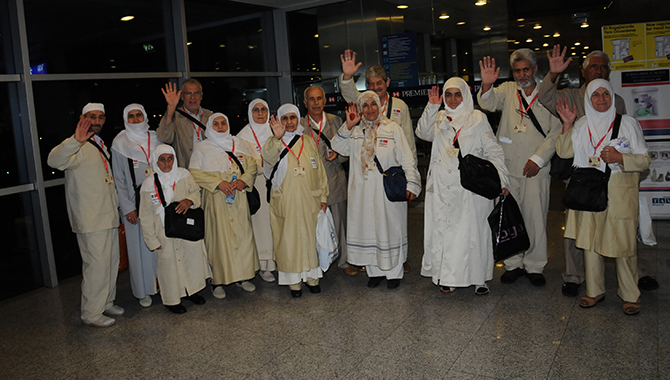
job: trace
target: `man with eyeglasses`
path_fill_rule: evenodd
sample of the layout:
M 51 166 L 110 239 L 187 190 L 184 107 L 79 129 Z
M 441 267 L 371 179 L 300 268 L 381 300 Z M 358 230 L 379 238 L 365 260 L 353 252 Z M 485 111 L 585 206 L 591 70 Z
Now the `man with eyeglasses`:
M 212 112 L 200 106 L 203 95 L 201 83 L 195 79 L 187 79 L 183 83 L 180 91 L 176 91 L 176 84 L 168 83 L 162 91 L 167 103 L 167 109 L 156 131 L 158 139 L 174 148 L 177 156 L 177 160 L 180 167 L 188 168 L 194 144 L 205 139 L 205 126 Z
M 82 260 L 82 276 L 81 319 L 85 324 L 98 327 L 108 327 L 115 323 L 114 318 L 123 315 L 124 309 L 114 304 L 119 263 L 119 238 L 118 233 L 119 219 L 118 204 L 111 164 L 109 150 L 99 135 L 105 122 L 104 106 L 100 103 L 88 103 L 83 110 L 73 136 L 66 139 L 49 153 L 47 163 L 51 167 L 65 172 L 65 185 L 67 209 L 73 232 L 76 234 Z
M 491 112 L 502 111 L 497 137 L 504 152 L 506 165 L 510 174 L 510 183 L 509 192 L 517 201 L 524 219 L 530 241 L 529 249 L 505 260 L 505 272 L 500 279 L 502 283 L 512 283 L 525 274 L 533 286 L 544 286 L 546 282 L 543 271 L 547 263 L 547 236 L 546 231 L 551 179 L 549 174 L 551 157 L 555 154 L 557 139 L 562 127 L 559 119 L 554 116 L 537 101 L 538 93 L 536 78 L 537 68 L 537 58 L 532 50 L 524 48 L 514 51 L 509 58 L 514 81 L 505 82 L 494 88 L 493 85 L 499 77 L 500 67 L 496 68 L 495 59 L 486 56 L 480 63 L 482 86 L 477 96 L 478 102 L 483 109 Z

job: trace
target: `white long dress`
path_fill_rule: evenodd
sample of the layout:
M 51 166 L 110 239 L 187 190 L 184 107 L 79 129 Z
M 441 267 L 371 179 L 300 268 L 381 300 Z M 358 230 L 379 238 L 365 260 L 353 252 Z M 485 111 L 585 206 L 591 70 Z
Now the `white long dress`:
M 458 157 L 447 156 L 447 149 L 452 148 L 456 132 L 447 119 L 444 111 L 439 111 L 440 106 L 429 103 L 425 108 L 416 130 L 416 135 L 423 140 L 432 141 L 431 159 L 426 186 L 424 252 L 421 275 L 431 278 L 436 285 L 456 287 L 466 287 L 472 285 L 480 285 L 492 279 L 494 262 L 492 252 L 492 235 L 487 219 L 494 205 L 494 202 L 463 188 L 460 183 L 459 164 Z M 480 111 L 475 111 L 477 123 L 462 127 L 458 140 L 463 156 L 470 154 L 487 159 L 493 163 L 498 170 L 502 187 L 508 187 L 508 172 L 504 164 L 504 153 L 499 145 L 485 116 Z

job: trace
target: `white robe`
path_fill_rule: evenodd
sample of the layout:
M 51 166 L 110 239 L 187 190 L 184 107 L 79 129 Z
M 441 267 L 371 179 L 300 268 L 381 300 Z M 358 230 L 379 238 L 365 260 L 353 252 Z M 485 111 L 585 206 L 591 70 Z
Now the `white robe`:
M 367 265 L 375 266 L 385 271 L 390 270 L 406 260 L 408 244 L 407 229 L 407 202 L 390 202 L 385 195 L 382 176 L 376 167 L 367 171 L 367 180 L 362 172 L 361 151 L 364 139 L 364 133 L 360 125 L 355 126 L 352 130 L 348 130 L 345 122 L 332 141 L 332 148 L 341 155 L 349 157 L 350 166 L 348 186 L 347 237 L 347 247 L 350 264 L 362 266 Z M 401 128 L 394 122 L 386 120 L 380 126 L 377 132 L 376 155 L 384 170 L 394 166 L 402 166 L 409 184 L 406 189 L 418 196 L 421 190 L 420 178 L 412 152 Z
M 415 135 L 424 140 L 433 142 L 426 188 L 424 250 L 421 275 L 431 278 L 436 285 L 459 287 L 466 287 L 472 285 L 481 285 L 492 279 L 494 263 L 492 252 L 492 234 L 487 219 L 493 207 L 494 202 L 461 187 L 458 157 L 447 157 L 446 149 L 451 148 L 456 133 L 447 120 L 443 111 L 438 113 L 440 105 L 428 104 L 419 120 Z M 458 139 L 462 155 L 472 154 L 489 160 L 497 167 L 501 181 L 501 187 L 509 187 L 508 172 L 504 164 L 504 153 L 499 145 L 485 116 L 482 114 L 479 124 L 463 126 Z

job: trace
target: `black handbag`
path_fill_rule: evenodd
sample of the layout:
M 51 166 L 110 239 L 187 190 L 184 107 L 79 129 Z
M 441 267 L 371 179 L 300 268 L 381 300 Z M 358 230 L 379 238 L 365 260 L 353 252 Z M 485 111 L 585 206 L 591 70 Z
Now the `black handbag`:
M 192 241 L 198 241 L 204 238 L 205 231 L 204 224 L 204 210 L 201 208 L 189 209 L 183 214 L 176 213 L 176 208 L 179 202 L 173 202 L 166 206 L 165 198 L 163 192 L 161 184 L 156 173 L 154 173 L 154 181 L 161 203 L 164 207 L 165 221 L 164 225 L 165 231 L 165 236 L 169 238 L 177 238 Z
M 379 171 L 382 175 L 385 193 L 388 200 L 392 202 L 398 202 L 407 201 L 407 180 L 404 171 L 401 166 L 397 166 L 391 167 L 384 171 L 377 157 L 375 155 L 374 161 Z
M 573 172 L 565 192 L 563 199 L 563 203 L 566 208 L 582 211 L 601 212 L 607 208 L 608 200 L 608 182 L 611 174 L 611 170 L 608 164 L 606 164 L 606 171 L 603 172 L 596 168 L 591 167 L 587 168 L 576 168 Z M 621 115 L 617 114 L 613 128 L 612 139 L 617 138 L 621 121 Z
M 511 194 L 501 197 L 501 199 L 488 217 L 488 222 L 493 235 L 493 251 L 494 261 L 504 260 L 512 256 L 529 249 L 530 245 L 530 241 L 522 215 L 517 203 Z
M 470 154 L 462 156 L 459 144 L 457 140 L 453 146 L 458 149 L 459 169 L 461 185 L 464 188 L 474 193 L 489 199 L 494 199 L 499 196 L 502 191 L 499 174 L 497 168 L 489 161 Z
M 256 188 L 252 185 L 252 190 L 246 192 L 248 196 L 246 196 L 249 208 L 250 215 L 254 215 L 260 208 L 261 204 L 260 195 Z M 226 152 L 236 163 L 240 169 L 242 176 L 245 172 L 244 169 L 240 162 L 235 155 L 231 152 Z

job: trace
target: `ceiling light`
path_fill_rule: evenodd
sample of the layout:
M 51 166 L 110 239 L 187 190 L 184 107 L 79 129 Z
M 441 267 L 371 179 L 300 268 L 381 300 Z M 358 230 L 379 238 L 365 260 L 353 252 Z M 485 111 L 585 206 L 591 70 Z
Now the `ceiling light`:
M 258 33 L 262 32 L 262 28 L 260 29 L 258 29 L 257 32 Z
M 571 47 L 569 48 L 571 49 L 575 49 L 575 47 L 573 46 Z
M 475 5 L 478 6 L 483 6 L 487 4 L 487 0 L 479 0 L 475 2 Z
M 572 52 L 571 56 L 572 55 L 576 55 L 576 52 Z
M 515 41 L 514 44 L 517 45 L 515 44 L 520 44 L 520 42 L 519 41 Z
M 585 59 L 586 57 L 586 55 L 584 55 L 581 57 Z
M 575 42 L 574 45 L 577 46 L 581 45 L 581 43 L 579 42 Z
M 256 47 L 253 45 L 248 45 L 248 49 L 253 49 Z
M 586 50 L 590 48 L 587 46 L 583 46 L 583 50 L 584 49 Z
M 326 49 L 330 47 L 330 45 L 324 45 L 323 48 L 327 48 Z
M 523 18 L 518 18 L 516 21 L 521 22 L 526 20 Z
M 463 21 L 460 22 L 458 22 L 457 25 L 464 25 L 467 23 Z
M 539 24 L 535 24 L 533 27 L 533 29 L 540 29 L 543 27 Z
M 545 43 L 541 46 L 546 47 L 550 46 L 549 45 L 548 43 Z
M 450 16 L 448 14 L 443 14 L 439 16 L 439 19 L 443 19 L 441 20 L 448 19 Z
M 581 28 L 588 28 L 589 26 L 590 25 L 586 22 L 584 22 L 581 24 Z
M 128 15 L 126 16 L 124 16 L 119 20 L 124 21 L 129 21 L 134 19 L 135 17 L 136 16 Z
M 531 43 L 533 40 L 530 38 L 529 37 L 526 41 L 527 43 Z
M 560 33 L 559 32 L 555 32 L 553 35 L 553 37 L 558 38 L 556 37 L 560 37 Z
M 482 29 L 485 31 L 490 31 L 491 29 L 491 27 L 487 26 L 486 26 Z
M 224 48 L 227 46 L 224 44 L 220 44 L 219 46 L 220 48 Z
M 319 34 L 315 34 L 314 37 L 315 38 L 319 38 Z
M 192 45 L 192 42 L 187 42 L 188 47 L 189 46 Z
M 400 9 L 407 9 L 408 7 L 408 5 L 400 4 L 402 5 L 398 5 L 397 8 Z
M 538 51 L 539 50 L 541 49 L 538 47 L 537 46 L 534 50 Z
M 517 26 L 521 28 L 525 27 L 525 24 L 521 24 L 519 25 Z
M 547 34 L 542 37 L 547 38 L 551 37 L 551 35 Z

